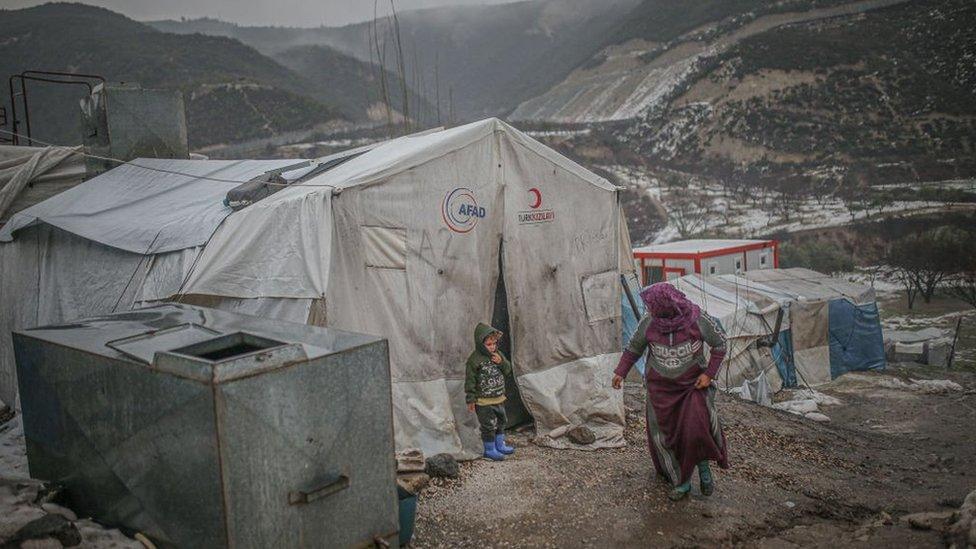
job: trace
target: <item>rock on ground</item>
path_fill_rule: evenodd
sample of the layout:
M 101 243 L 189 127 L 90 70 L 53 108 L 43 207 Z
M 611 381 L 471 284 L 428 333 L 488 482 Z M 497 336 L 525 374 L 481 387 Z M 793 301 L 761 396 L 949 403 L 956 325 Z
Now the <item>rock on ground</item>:
M 596 441 L 596 437 L 592 430 L 584 425 L 579 425 L 568 431 L 567 436 L 570 441 L 579 445 L 587 445 L 592 444 Z
M 460 474 L 460 468 L 456 459 L 449 454 L 442 453 L 433 456 L 427 459 L 425 471 L 430 477 L 435 477 L 456 479 Z
M 804 399 L 802 400 L 791 400 L 780 402 L 773 404 L 773 408 L 790 412 L 798 415 L 802 415 L 813 412 L 817 412 L 818 408 L 817 402 L 812 399 Z
M 118 530 L 107 528 L 89 519 L 77 520 L 75 512 L 52 501 L 53 491 L 43 482 L 29 478 L 22 425 L 20 415 L 0 424 L 0 546 L 8 542 L 27 525 L 40 519 L 51 521 L 63 521 L 72 525 L 69 530 L 79 535 L 81 547 L 98 549 L 120 548 L 143 549 L 143 545 L 124 535 Z M 52 537 L 25 541 L 21 547 L 62 547 L 64 543 Z
M 968 494 L 958 512 L 958 519 L 954 525 L 950 528 L 949 535 L 949 545 L 954 549 L 966 549 L 976 547 L 976 489 Z
M 62 546 L 71 547 L 79 545 L 82 541 L 81 535 L 76 526 L 61 515 L 55 514 L 47 514 L 24 525 L 8 540 L 7 545 L 16 546 L 23 542 L 30 540 L 41 540 L 52 538 L 58 541 Z
M 823 423 L 829 422 L 830 418 L 824 414 L 817 412 L 810 412 L 805 414 L 804 413 L 804 417 L 811 420 Z
M 956 516 L 956 511 L 943 511 L 941 512 L 923 512 L 910 514 L 902 516 L 900 519 L 913 528 L 921 530 L 929 530 L 946 531 Z

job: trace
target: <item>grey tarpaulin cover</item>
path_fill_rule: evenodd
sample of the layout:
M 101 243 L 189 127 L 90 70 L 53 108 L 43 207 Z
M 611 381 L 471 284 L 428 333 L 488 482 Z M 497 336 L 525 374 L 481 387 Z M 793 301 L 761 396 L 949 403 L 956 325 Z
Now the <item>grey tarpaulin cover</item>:
M 266 171 L 295 164 L 297 160 L 183 160 L 139 158 L 103 174 L 17 214 L 0 231 L 0 241 L 10 241 L 14 232 L 35 223 L 42 222 L 105 245 L 140 254 L 171 251 L 202 245 L 217 226 L 231 211 L 222 204 L 227 191 L 238 185 L 214 180 L 245 181 Z
M 85 175 L 84 157 L 78 153 L 77 148 L 63 147 L 46 147 L 12 146 L 2 145 L 0 149 L 0 225 L 7 222 L 10 216 L 23 209 L 68 189 L 82 181 Z
M 0 245 L 0 254 L 31 255 L 63 246 L 92 246 L 90 239 L 114 248 L 110 253 L 132 258 L 127 264 L 97 278 L 123 279 L 120 284 L 101 283 L 106 297 L 85 309 L 111 307 L 122 295 L 122 306 L 186 294 L 182 299 L 216 307 L 298 317 L 310 323 L 385 336 L 390 342 L 396 445 L 469 457 L 481 453 L 476 418 L 465 409 L 463 393 L 464 363 L 475 323 L 490 321 L 499 275 L 505 276 L 516 377 L 524 402 L 536 421 L 539 442 L 557 447 L 575 446 L 562 435 L 572 425 L 587 425 L 598 437 L 593 447 L 623 446 L 623 396 L 610 387 L 611 372 L 619 355 L 621 228 L 617 189 L 613 185 L 504 123 L 491 119 L 446 130 L 392 140 L 232 214 L 221 202 L 232 183 L 212 192 L 204 181 L 188 182 L 180 200 L 208 215 L 205 224 L 181 215 L 152 213 L 163 198 L 143 188 L 115 206 L 119 211 L 138 206 L 143 218 L 115 217 L 125 237 L 98 230 L 113 212 L 96 212 L 86 221 L 71 208 L 35 218 L 45 226 L 19 230 L 12 245 Z M 30 275 L 49 271 L 45 264 L 17 278 L 24 287 L 32 287 Z M 99 268 L 81 260 L 80 270 Z

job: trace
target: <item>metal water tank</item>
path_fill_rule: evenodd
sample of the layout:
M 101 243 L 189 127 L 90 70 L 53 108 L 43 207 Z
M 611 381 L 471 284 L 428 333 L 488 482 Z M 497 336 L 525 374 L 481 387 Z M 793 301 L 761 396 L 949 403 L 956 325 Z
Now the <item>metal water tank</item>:
M 144 533 L 161 546 L 198 547 L 340 547 L 396 544 L 398 526 L 390 376 L 387 340 L 359 334 L 229 313 L 189 305 L 170 304 L 16 332 L 14 342 L 31 476 L 64 484 L 72 508 L 104 523 Z

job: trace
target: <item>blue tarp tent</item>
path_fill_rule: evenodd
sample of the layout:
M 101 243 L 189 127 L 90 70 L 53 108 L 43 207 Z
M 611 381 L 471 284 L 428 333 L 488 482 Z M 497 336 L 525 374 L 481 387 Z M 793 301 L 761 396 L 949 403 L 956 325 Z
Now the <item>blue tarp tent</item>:
M 763 286 L 759 291 L 773 291 L 791 296 L 789 305 L 790 327 L 788 336 L 781 332 L 777 338 L 780 358 L 777 364 L 784 386 L 815 385 L 829 381 L 847 372 L 885 368 L 885 357 L 881 325 L 873 289 L 805 269 L 784 269 L 746 273 L 746 278 Z

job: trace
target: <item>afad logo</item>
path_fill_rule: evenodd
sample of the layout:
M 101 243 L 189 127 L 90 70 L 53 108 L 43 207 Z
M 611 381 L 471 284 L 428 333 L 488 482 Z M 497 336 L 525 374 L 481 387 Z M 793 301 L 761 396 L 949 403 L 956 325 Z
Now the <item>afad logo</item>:
M 518 220 L 519 224 L 535 224 L 551 222 L 555 219 L 555 212 L 550 209 L 542 209 L 543 199 L 541 191 L 537 188 L 532 188 L 528 190 L 531 197 L 528 205 L 531 210 L 518 212 Z
M 478 220 L 486 216 L 486 208 L 478 206 L 473 191 L 467 188 L 457 188 L 447 193 L 442 204 L 442 218 L 449 229 L 458 233 L 468 233 L 477 225 Z

